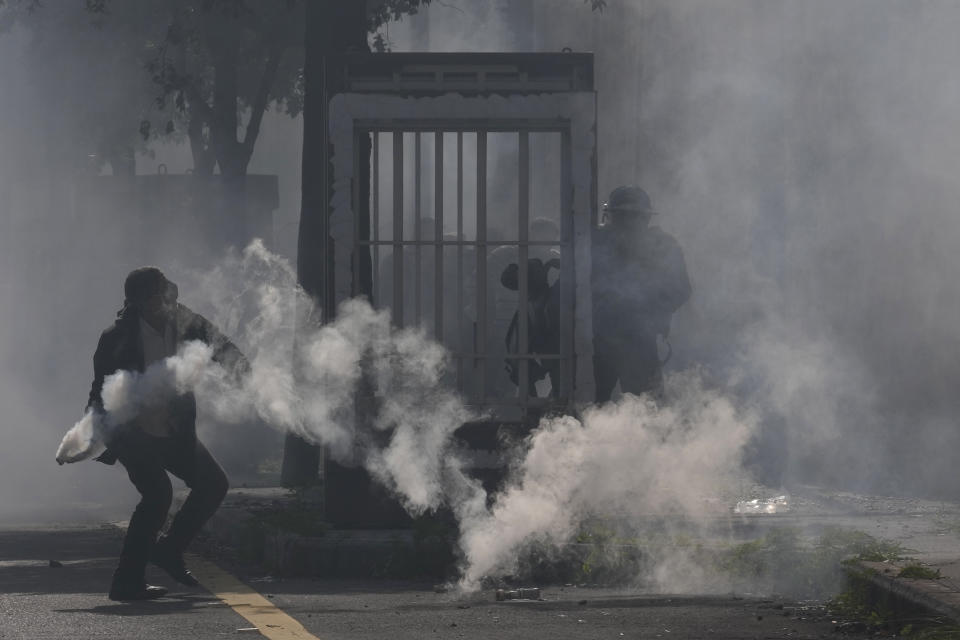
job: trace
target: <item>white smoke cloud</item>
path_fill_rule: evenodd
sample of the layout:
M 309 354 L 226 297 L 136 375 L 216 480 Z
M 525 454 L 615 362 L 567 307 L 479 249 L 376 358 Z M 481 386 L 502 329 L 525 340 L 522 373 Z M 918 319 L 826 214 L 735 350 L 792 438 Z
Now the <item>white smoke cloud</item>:
M 453 431 L 473 417 L 456 393 L 441 383 L 449 364 L 446 351 L 416 330 L 394 330 L 388 312 L 376 311 L 363 300 L 351 300 L 341 305 L 336 320 L 320 327 L 313 322 L 318 315 L 309 298 L 298 286 L 291 265 L 255 241 L 240 254 L 230 255 L 223 264 L 198 278 L 198 297 L 212 302 L 214 320 L 235 337 L 250 360 L 250 373 L 241 382 L 213 361 L 211 347 L 195 341 L 183 345 L 176 355 L 148 366 L 144 373 L 121 371 L 107 377 L 103 388 L 104 416 L 89 411 L 64 437 L 57 455 L 59 462 L 74 462 L 98 455 L 113 429 L 120 428 L 141 413 L 179 393 L 196 392 L 200 411 L 222 422 L 234 423 L 255 416 L 278 430 L 295 433 L 311 442 L 328 447 L 336 459 L 364 464 L 374 477 L 396 493 L 412 514 L 438 508 L 447 498 L 446 482 L 453 482 L 459 493 L 475 485 L 463 476 L 461 463 L 453 450 Z M 355 404 L 365 376 L 370 386 L 370 427 L 390 434 L 386 446 L 356 430 Z M 296 344 L 292 338 L 295 325 L 301 327 Z
M 185 344 L 176 355 L 150 365 L 143 373 L 123 370 L 107 376 L 102 389 L 103 413 L 88 409 L 82 418 L 64 436 L 56 456 L 58 462 L 76 462 L 98 456 L 104 449 L 111 436 L 143 412 L 152 410 L 168 401 L 171 397 L 201 388 L 231 397 L 236 396 L 236 390 L 230 388 L 225 372 L 212 361 L 212 349 L 203 343 L 192 341 Z
M 756 422 L 752 416 L 741 412 L 721 393 L 705 388 L 698 372 L 688 372 L 671 379 L 672 398 L 661 407 L 650 399 L 627 394 L 619 401 L 585 411 L 581 421 L 569 416 L 544 420 L 531 437 L 528 451 L 515 469 L 511 485 L 498 497 L 490 510 L 463 523 L 462 549 L 466 557 L 461 587 L 474 589 L 485 575 L 511 574 L 515 569 L 519 551 L 529 542 L 544 542 L 555 545 L 569 542 L 582 522 L 592 517 L 615 518 L 635 523 L 641 516 L 664 515 L 704 518 L 712 498 L 732 495 L 742 483 L 741 458 L 744 447 L 754 433 Z
M 449 354 L 419 331 L 392 328 L 389 313 L 374 310 L 363 300 L 347 301 L 329 325 L 310 325 L 318 314 L 301 290 L 289 265 L 256 242 L 195 282 L 199 298 L 213 302 L 211 317 L 235 338 L 250 359 L 251 371 L 240 383 L 213 360 L 211 348 L 199 342 L 186 343 L 176 355 L 149 366 L 144 373 L 121 371 L 106 378 L 103 391 L 105 416 L 88 413 L 65 437 L 57 458 L 69 462 L 98 454 L 109 431 L 174 394 L 195 391 L 201 412 L 223 422 L 237 422 L 255 415 L 275 428 L 328 447 L 337 459 L 363 464 L 375 479 L 393 491 L 412 515 L 449 506 L 461 525 L 462 589 L 476 589 L 483 577 L 512 573 L 527 542 L 559 544 L 569 541 L 584 520 L 599 517 L 632 520 L 652 513 L 699 517 L 708 498 L 732 494 L 742 479 L 741 452 L 755 430 L 755 420 L 718 391 L 706 388 L 697 370 L 671 378 L 669 401 L 662 405 L 630 395 L 608 405 L 587 409 L 580 419 L 568 416 L 545 419 L 516 459 L 504 488 L 488 508 L 486 491 L 465 471 L 453 431 L 475 417 L 445 381 Z M 292 339 L 294 323 L 301 327 L 296 344 Z

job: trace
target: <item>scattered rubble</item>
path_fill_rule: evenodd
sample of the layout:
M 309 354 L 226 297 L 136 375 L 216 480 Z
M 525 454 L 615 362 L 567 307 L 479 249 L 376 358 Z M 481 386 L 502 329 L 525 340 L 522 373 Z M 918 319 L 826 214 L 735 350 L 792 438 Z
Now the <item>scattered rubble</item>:
M 507 590 L 503 589 L 497 589 L 495 593 L 496 601 L 515 600 L 541 600 L 540 588 L 520 588 Z
M 734 513 L 741 514 L 770 514 L 781 513 L 790 511 L 789 501 L 787 495 L 782 495 L 773 498 L 765 499 L 756 499 L 743 501 L 739 501 L 734 508 Z

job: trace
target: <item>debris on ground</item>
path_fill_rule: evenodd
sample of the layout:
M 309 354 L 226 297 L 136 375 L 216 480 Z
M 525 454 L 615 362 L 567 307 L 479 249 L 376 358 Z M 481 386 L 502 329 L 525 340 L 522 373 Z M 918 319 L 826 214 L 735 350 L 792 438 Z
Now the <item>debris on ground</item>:
M 772 514 L 786 512 L 790 510 L 788 496 L 782 495 L 773 498 L 765 499 L 756 499 L 739 501 L 734 508 L 734 513 L 741 514 Z
M 56 560 L 49 560 L 49 567 L 52 568 L 59 568 L 64 567 L 62 563 Z
M 514 600 L 540 600 L 541 598 L 539 588 L 521 588 L 508 590 L 502 589 L 496 589 L 495 596 L 497 601 Z

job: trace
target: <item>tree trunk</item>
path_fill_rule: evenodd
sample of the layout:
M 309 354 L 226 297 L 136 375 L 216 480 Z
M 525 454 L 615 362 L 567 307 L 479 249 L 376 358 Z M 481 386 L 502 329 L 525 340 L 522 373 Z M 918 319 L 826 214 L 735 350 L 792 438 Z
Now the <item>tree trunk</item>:
M 119 176 L 134 177 L 136 174 L 136 159 L 135 150 L 131 147 L 122 147 L 111 154 L 108 158 L 114 176 Z
M 188 126 L 188 135 L 193 162 L 193 174 L 200 176 L 212 176 L 216 165 L 216 157 L 203 137 L 203 130 L 206 123 L 204 119 L 198 112 L 199 108 L 191 107 L 190 120 Z
M 214 79 L 211 130 L 211 139 L 212 147 L 216 155 L 221 174 L 233 176 L 245 174 L 246 164 L 243 160 L 237 140 L 239 120 L 237 99 L 238 95 L 238 62 L 236 52 L 230 49 L 225 49 L 217 52 L 214 63 Z

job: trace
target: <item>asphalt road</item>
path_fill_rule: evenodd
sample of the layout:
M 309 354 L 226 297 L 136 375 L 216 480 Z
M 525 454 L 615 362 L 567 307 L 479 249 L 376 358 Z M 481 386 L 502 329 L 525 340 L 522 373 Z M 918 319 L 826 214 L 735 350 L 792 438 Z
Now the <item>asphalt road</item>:
M 491 591 L 464 598 L 434 591 L 431 585 L 381 581 L 273 580 L 247 576 L 246 583 L 262 595 L 267 609 L 273 605 L 286 613 L 317 638 L 331 639 L 508 638 L 610 639 L 625 638 L 858 638 L 835 633 L 829 616 L 812 604 L 733 597 L 641 595 L 598 589 L 559 588 L 543 589 L 544 602 L 496 602 Z M 171 594 L 161 600 L 136 604 L 113 603 L 105 596 L 120 543 L 120 532 L 113 526 L 98 527 L 0 531 L 0 639 L 22 639 L 196 639 L 228 637 L 261 637 L 250 621 L 206 589 L 171 588 Z M 165 574 L 151 573 L 152 583 L 174 587 Z M 280 626 L 264 631 L 283 638 Z M 50 559 L 63 565 L 50 567 Z

